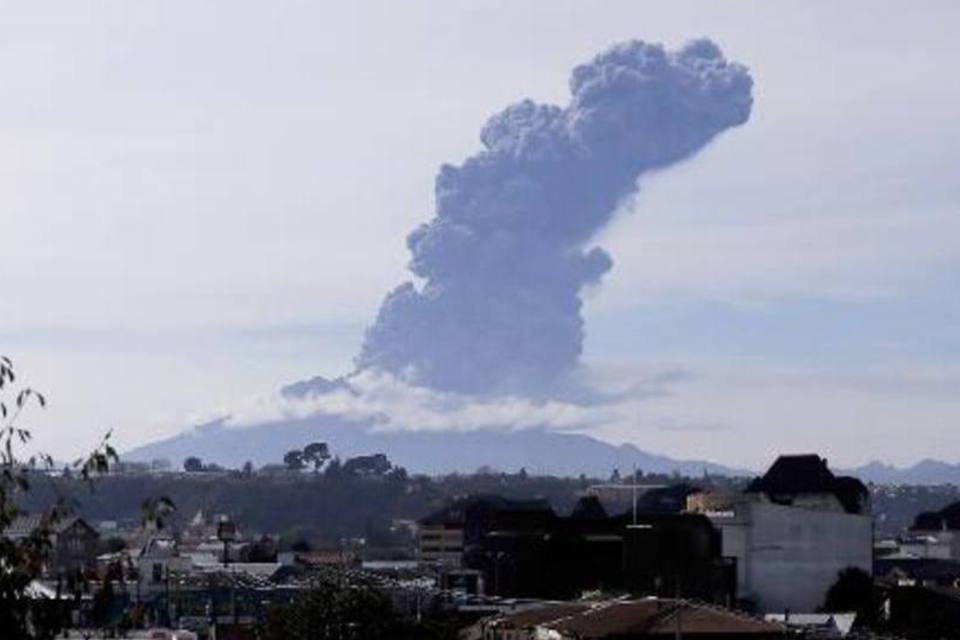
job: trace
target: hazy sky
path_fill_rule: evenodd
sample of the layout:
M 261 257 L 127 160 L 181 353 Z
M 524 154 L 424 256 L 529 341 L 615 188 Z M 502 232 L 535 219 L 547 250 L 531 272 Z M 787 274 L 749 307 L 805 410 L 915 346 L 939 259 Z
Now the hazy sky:
M 111 427 L 125 446 L 179 431 L 192 417 L 302 377 L 346 373 L 386 291 L 407 278 L 405 235 L 432 215 L 433 178 L 441 162 L 459 162 L 478 148 L 478 129 L 489 115 L 521 98 L 564 103 L 570 69 L 616 41 L 639 38 L 675 46 L 698 35 L 715 39 L 729 58 L 748 65 L 755 80 L 753 116 L 688 163 L 643 179 L 637 202 L 597 239 L 614 257 L 614 268 L 588 297 L 586 359 L 598 380 L 666 379 L 664 395 L 637 403 L 636 417 L 599 428 L 598 435 L 660 452 L 760 467 L 776 452 L 815 450 L 844 465 L 878 458 L 905 464 L 927 455 L 960 462 L 960 177 L 960 87 L 954 79 L 960 58 L 960 3 L 727 2 L 355 2 L 347 8 L 292 1 L 7 3 L 0 29 L 0 137 L 0 275 L 0 351 L 13 357 L 24 379 L 49 395 L 50 409 L 30 416 L 41 443 L 58 455 L 74 455 Z

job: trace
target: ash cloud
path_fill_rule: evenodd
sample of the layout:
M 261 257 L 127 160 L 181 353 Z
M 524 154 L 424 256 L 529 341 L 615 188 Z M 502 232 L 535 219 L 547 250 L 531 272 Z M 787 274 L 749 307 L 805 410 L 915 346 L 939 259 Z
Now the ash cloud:
M 728 61 L 710 40 L 696 40 L 673 52 L 639 40 L 617 45 L 574 69 L 570 81 L 571 100 L 565 107 L 522 101 L 491 117 L 481 131 L 482 149 L 459 166 L 443 165 L 436 179 L 436 217 L 409 234 L 410 268 L 422 284 L 404 283 L 387 295 L 356 359 L 357 371 L 384 371 L 417 385 L 464 393 L 536 392 L 555 387 L 577 368 L 584 336 L 581 291 L 599 282 L 614 262 L 602 248 L 589 248 L 590 240 L 610 221 L 621 201 L 635 192 L 639 175 L 689 158 L 724 130 L 744 123 L 750 115 L 752 80 L 745 67 Z

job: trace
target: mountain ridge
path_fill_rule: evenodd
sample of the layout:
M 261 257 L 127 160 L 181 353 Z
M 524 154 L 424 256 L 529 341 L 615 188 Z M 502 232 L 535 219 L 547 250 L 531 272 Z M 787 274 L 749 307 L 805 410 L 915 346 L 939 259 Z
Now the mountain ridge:
M 169 438 L 134 448 L 124 454 L 124 460 L 141 461 L 165 458 L 178 467 L 188 455 L 229 467 L 239 467 L 249 460 L 257 465 L 281 463 L 284 453 L 314 441 L 327 441 L 332 453 L 342 458 L 380 452 L 411 472 L 434 474 L 472 471 L 483 466 L 503 471 L 514 471 L 524 468 L 531 473 L 549 473 L 554 475 L 608 477 L 616 468 L 622 474 L 629 474 L 634 464 L 645 473 L 676 473 L 694 477 L 709 474 L 752 477 L 753 472 L 703 460 L 683 460 L 649 452 L 629 443 L 614 445 L 585 434 L 552 431 L 542 428 L 427 431 L 377 429 L 377 424 L 349 421 L 332 415 L 318 415 L 307 418 L 266 423 L 247 427 L 228 427 L 223 419 L 198 426 Z
M 855 468 L 846 470 L 841 473 L 857 476 L 865 482 L 871 482 L 877 484 L 934 485 L 954 484 L 960 486 L 960 464 L 951 463 L 931 458 L 924 458 L 909 466 L 901 467 L 875 460 Z

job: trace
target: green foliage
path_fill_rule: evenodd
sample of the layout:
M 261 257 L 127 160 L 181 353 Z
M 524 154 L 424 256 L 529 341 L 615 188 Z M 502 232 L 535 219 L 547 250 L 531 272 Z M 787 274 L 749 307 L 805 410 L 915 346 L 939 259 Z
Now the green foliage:
M 827 612 L 856 612 L 858 624 L 871 625 L 876 622 L 878 608 L 873 579 L 870 574 L 856 567 L 849 567 L 839 572 L 837 580 L 829 589 L 826 595 L 823 610 Z
M 181 516 L 190 517 L 199 510 L 227 513 L 245 529 L 267 532 L 299 532 L 297 536 L 284 536 L 285 550 L 300 536 L 319 546 L 344 538 L 365 536 L 370 529 L 382 533 L 390 530 L 398 519 L 417 519 L 443 507 L 455 498 L 473 494 L 497 494 L 509 498 L 544 497 L 560 512 L 568 512 L 575 504 L 586 483 L 593 484 L 598 480 L 529 475 L 526 479 L 516 473 L 487 475 L 455 474 L 439 477 L 404 474 L 395 469 L 386 476 L 357 477 L 343 474 L 343 465 L 332 458 L 320 473 L 259 472 L 249 475 L 239 473 L 212 478 L 204 474 L 112 474 L 98 479 L 95 493 L 88 495 L 82 482 L 65 483 L 61 489 L 68 501 L 82 496 L 81 513 L 90 520 L 125 520 L 142 518 L 141 496 L 167 496 L 176 506 L 176 512 L 168 515 L 167 520 Z M 56 496 L 45 486 L 38 486 L 25 497 L 28 505 L 43 506 Z
M 54 490 L 55 500 L 47 502 L 38 527 L 25 538 L 16 541 L 0 534 L 0 619 L 0 629 L 5 640 L 52 638 L 61 630 L 64 620 L 60 604 L 32 596 L 31 583 L 41 575 L 45 557 L 50 547 L 50 538 L 54 525 L 68 513 L 67 503 L 58 490 Z M 38 469 L 53 470 L 54 463 L 51 456 L 41 453 L 24 456 L 19 449 L 28 445 L 32 438 L 31 431 L 22 425 L 23 412 L 32 404 L 40 408 L 47 406 L 45 396 L 28 387 L 13 389 L 16 377 L 11 359 L 0 356 L 0 532 L 5 531 L 20 513 L 19 503 L 33 490 L 32 480 L 36 477 L 51 477 L 38 474 Z M 118 460 L 108 433 L 96 448 L 64 471 L 88 486 L 95 477 L 107 472 L 111 464 Z
M 167 525 L 169 520 L 176 511 L 176 506 L 171 498 L 164 496 L 147 498 L 141 504 L 141 520 L 144 526 L 153 525 L 156 530 L 163 530 Z
M 316 577 L 310 588 L 289 604 L 275 606 L 268 611 L 259 636 L 266 640 L 450 640 L 457 638 L 458 621 L 437 617 L 428 617 L 419 621 L 395 611 L 389 599 L 371 583 L 364 582 L 360 576 L 333 571 Z
M 396 621 L 389 602 L 380 592 L 370 586 L 344 584 L 338 576 L 321 576 L 316 579 L 311 588 L 288 605 L 277 606 L 269 610 L 263 630 L 263 637 L 267 640 L 361 639 L 374 640 L 394 638 L 391 629 Z
M 287 468 L 292 471 L 297 471 L 301 470 L 305 467 L 303 451 L 301 450 L 290 450 L 284 456 L 283 461 Z
M 315 472 L 318 472 L 323 465 L 330 457 L 329 446 L 324 442 L 314 442 L 307 445 L 303 451 L 303 460 L 313 464 Z
M 376 454 L 360 456 L 348 459 L 343 466 L 343 473 L 349 476 L 362 477 L 367 477 L 384 476 L 394 467 L 385 454 L 381 453 Z

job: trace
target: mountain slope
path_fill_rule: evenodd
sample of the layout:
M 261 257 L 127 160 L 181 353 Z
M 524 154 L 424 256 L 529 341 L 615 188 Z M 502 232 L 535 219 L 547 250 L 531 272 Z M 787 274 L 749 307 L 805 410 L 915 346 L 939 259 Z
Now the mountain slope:
M 960 485 L 960 464 L 953 464 L 931 459 L 924 459 L 910 466 L 901 468 L 877 461 L 873 461 L 865 465 L 845 472 L 860 478 L 862 481 L 880 484 L 938 485 L 943 484 L 951 484 Z
M 482 466 L 514 472 L 524 466 L 529 472 L 574 476 L 582 473 L 596 477 L 607 477 L 615 467 L 625 474 L 635 465 L 644 472 L 670 473 L 675 472 L 697 477 L 705 473 L 732 475 L 752 475 L 750 471 L 734 469 L 713 463 L 693 460 L 677 460 L 643 451 L 630 444 L 612 445 L 586 435 L 554 432 L 542 429 L 451 431 L 377 431 L 372 425 L 349 422 L 332 416 L 316 416 L 305 419 L 271 423 L 241 428 L 229 428 L 218 422 L 207 424 L 170 438 L 133 449 L 123 456 L 128 460 L 147 460 L 165 458 L 179 466 L 187 456 L 197 456 L 205 461 L 235 467 L 249 460 L 258 465 L 280 463 L 285 452 L 313 441 L 326 441 L 333 453 L 341 458 L 376 452 L 386 453 L 391 460 L 413 472 L 429 473 L 470 472 Z

